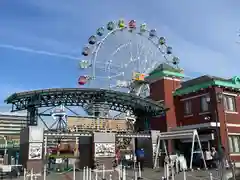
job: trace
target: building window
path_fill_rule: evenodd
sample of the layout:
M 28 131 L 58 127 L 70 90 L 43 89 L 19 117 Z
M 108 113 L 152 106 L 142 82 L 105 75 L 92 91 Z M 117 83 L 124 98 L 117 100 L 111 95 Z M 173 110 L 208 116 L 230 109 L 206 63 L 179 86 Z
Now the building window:
M 209 111 L 209 109 L 208 98 L 210 97 L 206 96 L 202 96 L 201 99 L 201 107 L 200 105 L 201 109 L 201 112 L 205 112 Z
M 223 97 L 224 109 L 227 111 L 236 112 L 236 103 L 235 96 L 224 95 Z
M 185 102 L 184 100 L 184 114 L 187 115 L 191 115 L 192 113 L 192 102 L 190 100 L 186 100 Z
M 236 153 L 240 153 L 240 136 L 230 136 L 228 137 L 229 141 L 229 148 L 230 152 Z
M 233 140 L 229 135 L 228 139 L 229 145 L 229 151 L 232 152 L 233 152 Z

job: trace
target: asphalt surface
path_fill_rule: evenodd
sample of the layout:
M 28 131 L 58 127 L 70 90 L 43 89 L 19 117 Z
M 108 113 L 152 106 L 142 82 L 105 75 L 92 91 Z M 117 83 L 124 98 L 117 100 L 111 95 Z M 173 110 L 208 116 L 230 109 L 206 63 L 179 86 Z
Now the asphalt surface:
M 186 180 L 211 180 L 210 175 L 211 172 L 212 174 L 212 180 L 220 180 L 218 171 L 214 170 L 210 171 L 195 170 L 197 171 L 188 171 L 185 173 L 186 177 Z M 146 180 L 161 180 L 164 175 L 163 170 L 144 169 L 142 173 L 142 178 Z M 50 173 L 46 178 L 46 180 L 74 180 L 73 175 L 73 172 L 68 172 L 66 173 Z M 118 173 L 117 171 L 111 173 L 106 171 L 105 175 L 105 179 L 108 180 L 119 180 Z M 134 178 L 134 172 L 131 170 L 127 170 L 126 175 L 127 173 L 126 180 L 133 180 Z M 175 176 L 174 180 L 184 180 L 184 173 L 182 172 Z M 76 172 L 76 178 L 75 180 L 84 180 L 83 177 L 83 172 Z M 92 180 L 96 180 L 96 174 L 92 172 L 91 179 Z M 98 173 L 98 180 L 102 180 L 102 172 Z M 19 180 L 24 180 L 23 176 L 18 178 L 14 178 L 14 179 Z M 44 178 L 42 177 L 40 178 L 36 178 L 38 179 L 33 178 L 33 180 L 41 179 L 42 180 Z M 29 178 L 26 178 L 26 180 L 31 180 L 30 176 Z M 7 178 L 7 180 L 10 179 L 11 178 Z

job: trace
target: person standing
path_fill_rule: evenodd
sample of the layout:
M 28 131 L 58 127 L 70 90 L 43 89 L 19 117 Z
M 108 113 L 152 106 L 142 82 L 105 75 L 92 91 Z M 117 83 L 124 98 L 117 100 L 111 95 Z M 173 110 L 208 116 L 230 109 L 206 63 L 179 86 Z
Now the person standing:
M 204 151 L 206 163 L 208 168 L 211 168 L 212 166 L 212 158 L 213 160 L 211 153 L 212 152 L 208 149 L 206 149 L 205 153 Z
M 138 165 L 140 164 L 140 168 L 142 172 L 143 170 L 144 162 L 145 154 L 144 150 L 142 147 L 141 149 L 137 149 L 136 153 Z
M 116 165 L 117 167 L 120 163 L 121 155 L 119 146 L 118 148 L 117 146 L 115 154 L 115 159 Z
M 217 168 L 219 163 L 219 155 L 214 146 L 213 148 L 212 146 L 211 151 L 211 155 L 213 160 L 212 160 L 214 168 Z

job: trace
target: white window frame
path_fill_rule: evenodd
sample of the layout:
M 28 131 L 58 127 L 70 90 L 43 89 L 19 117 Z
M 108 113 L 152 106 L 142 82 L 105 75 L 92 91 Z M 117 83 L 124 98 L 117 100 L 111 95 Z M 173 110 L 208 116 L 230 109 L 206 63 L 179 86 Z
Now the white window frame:
M 184 114 L 185 116 L 192 115 L 192 101 L 190 100 L 185 100 L 184 102 L 183 100 L 184 106 Z
M 209 103 L 207 102 L 207 98 L 209 98 L 209 96 L 205 95 L 206 96 L 201 96 L 200 99 L 200 111 L 203 112 L 209 112 Z M 204 105 L 203 104 L 207 105 L 206 106 L 206 109 L 204 109 Z
M 223 97 L 223 102 L 224 108 L 226 112 L 237 112 L 236 101 L 236 97 L 234 96 L 224 94 Z
M 229 139 L 229 149 L 231 153 L 240 153 L 240 136 L 238 135 L 232 135 L 228 137 Z

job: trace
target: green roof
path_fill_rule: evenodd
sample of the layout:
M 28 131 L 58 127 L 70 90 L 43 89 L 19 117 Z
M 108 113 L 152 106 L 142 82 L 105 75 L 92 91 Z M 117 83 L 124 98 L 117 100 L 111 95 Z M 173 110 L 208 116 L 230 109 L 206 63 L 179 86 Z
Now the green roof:
M 147 80 L 156 79 L 154 78 L 169 77 L 176 77 L 183 78 L 186 76 L 181 72 L 184 70 L 177 68 L 171 66 L 171 65 L 164 63 L 162 64 L 160 64 L 155 70 L 154 69 L 151 73 L 150 72 L 148 77 L 146 77 Z
M 225 79 L 217 77 L 205 75 L 195 79 L 182 83 L 182 87 L 178 89 L 174 92 L 174 95 L 177 96 L 187 94 L 189 93 L 198 91 L 202 89 L 207 88 L 211 86 L 218 86 L 230 88 L 240 91 L 240 77 L 238 76 L 234 76 L 233 78 L 229 79 Z

